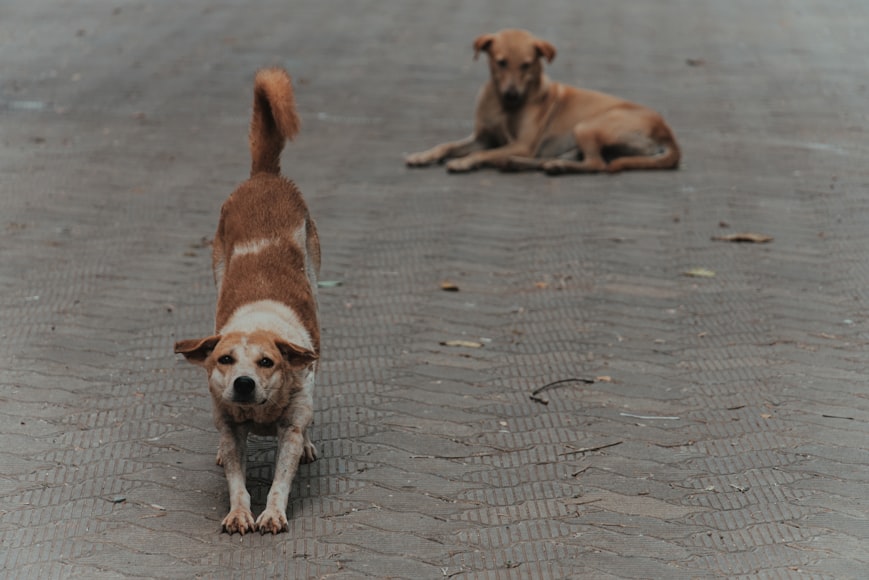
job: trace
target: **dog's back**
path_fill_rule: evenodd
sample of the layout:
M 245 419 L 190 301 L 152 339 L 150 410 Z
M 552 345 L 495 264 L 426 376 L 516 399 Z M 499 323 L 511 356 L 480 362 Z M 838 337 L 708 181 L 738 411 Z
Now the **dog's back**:
M 260 70 L 255 77 L 253 113 L 249 137 L 252 160 L 250 177 L 224 202 L 213 248 L 213 261 L 219 296 L 215 327 L 219 332 L 239 307 L 263 300 L 277 301 L 291 308 L 311 334 L 315 351 L 319 351 L 319 332 L 316 309 L 316 286 L 320 265 L 320 249 L 316 228 L 301 194 L 294 183 L 280 174 L 280 156 L 286 141 L 294 137 L 300 125 L 296 112 L 291 79 L 283 69 L 273 68 Z

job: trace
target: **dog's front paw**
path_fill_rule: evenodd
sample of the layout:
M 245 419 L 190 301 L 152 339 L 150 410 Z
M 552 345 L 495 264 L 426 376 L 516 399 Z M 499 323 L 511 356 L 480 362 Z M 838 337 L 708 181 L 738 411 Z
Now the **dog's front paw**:
M 277 534 L 288 530 L 288 522 L 285 513 L 277 508 L 267 507 L 262 513 L 256 521 L 256 526 L 260 533 L 264 534 L 268 533 Z
M 409 167 L 424 167 L 430 165 L 436 161 L 426 152 L 420 152 L 407 155 L 405 158 L 406 165 Z
M 567 172 L 567 163 L 560 159 L 556 159 L 545 162 L 541 165 L 542 169 L 549 175 L 559 175 L 563 174 Z
M 253 532 L 255 525 L 253 515 L 249 509 L 239 508 L 230 512 L 224 519 L 222 523 L 223 530 L 229 534 L 238 533 L 242 535 L 248 532 Z
M 467 172 L 473 170 L 475 167 L 474 163 L 465 158 L 460 158 L 451 160 L 446 164 L 446 168 L 448 172 L 454 173 Z

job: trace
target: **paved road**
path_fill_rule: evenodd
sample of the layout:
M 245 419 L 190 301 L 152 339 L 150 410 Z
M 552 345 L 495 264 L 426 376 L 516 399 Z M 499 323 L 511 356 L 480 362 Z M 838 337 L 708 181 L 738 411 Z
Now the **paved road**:
M 0 567 L 7 578 L 669 578 L 858 578 L 868 565 L 869 449 L 866 371 L 869 313 L 869 171 L 867 167 L 869 4 L 856 0 L 838 2 L 719 0 L 408 2 L 326 0 L 290 3 L 5 0 L 0 8 L 0 121 Z M 343 284 L 323 291 L 324 361 L 313 434 L 323 458 L 301 469 L 289 502 L 290 533 L 279 536 L 227 536 L 219 530 L 228 501 L 223 474 L 213 463 L 216 438 L 202 372 L 173 357 L 172 341 L 211 330 L 214 299 L 207 246 L 221 201 L 248 172 L 247 132 L 253 71 L 272 63 L 286 66 L 295 78 L 304 131 L 284 154 L 284 167 L 303 189 L 322 232 L 325 279 Z M 553 77 L 639 100 L 665 113 L 686 152 L 681 171 L 559 178 L 482 172 L 463 176 L 403 168 L 402 155 L 469 132 L 473 98 L 486 66 L 471 59 L 472 38 L 507 25 L 526 26 L 557 45 Z M 250 470 L 255 505 L 263 506 L 273 448 L 257 440 Z M 732 244 L 709 238 L 744 231 L 772 235 L 769 244 Z M 532 389 L 567 377 L 593 379 L 547 390 L 545 405 L 528 398 Z M 441 346 L 452 339 L 477 341 L 483 348 Z M 713 270 L 712 279 L 684 276 L 693 267 Z M 459 293 L 440 290 L 444 279 L 457 284 Z

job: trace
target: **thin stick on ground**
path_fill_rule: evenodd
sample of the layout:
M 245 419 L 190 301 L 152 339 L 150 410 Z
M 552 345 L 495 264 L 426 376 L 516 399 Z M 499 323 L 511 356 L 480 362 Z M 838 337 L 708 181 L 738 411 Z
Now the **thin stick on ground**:
M 543 392 L 552 388 L 565 384 L 577 382 L 587 384 L 593 384 L 597 381 L 593 379 L 585 378 L 567 378 L 548 383 L 534 390 L 530 395 L 530 399 L 536 402 L 546 405 L 549 403 L 548 399 L 538 396 Z
M 590 452 L 597 451 L 611 447 L 616 446 L 623 443 L 623 441 L 617 441 L 612 443 L 591 447 L 586 447 L 573 450 L 561 453 L 558 455 L 566 455 L 584 453 Z

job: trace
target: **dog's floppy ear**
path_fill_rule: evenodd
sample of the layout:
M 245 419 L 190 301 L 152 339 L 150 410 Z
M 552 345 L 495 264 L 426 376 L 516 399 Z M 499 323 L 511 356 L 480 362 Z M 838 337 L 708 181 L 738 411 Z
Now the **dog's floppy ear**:
M 297 370 L 301 370 L 319 358 L 318 354 L 312 351 L 286 341 L 278 339 L 275 343 L 282 356 L 292 369 Z
M 556 55 L 556 50 L 554 46 L 550 43 L 543 40 L 537 39 L 535 43 L 535 47 L 537 52 L 538 57 L 544 57 L 548 63 L 551 63 L 554 59 Z
M 481 51 L 488 51 L 494 39 L 495 34 L 485 34 L 476 38 L 473 45 L 475 50 L 474 59 L 477 59 Z
M 176 342 L 174 348 L 174 352 L 184 355 L 187 361 L 202 366 L 221 338 L 218 334 L 206 338 L 181 340 Z

